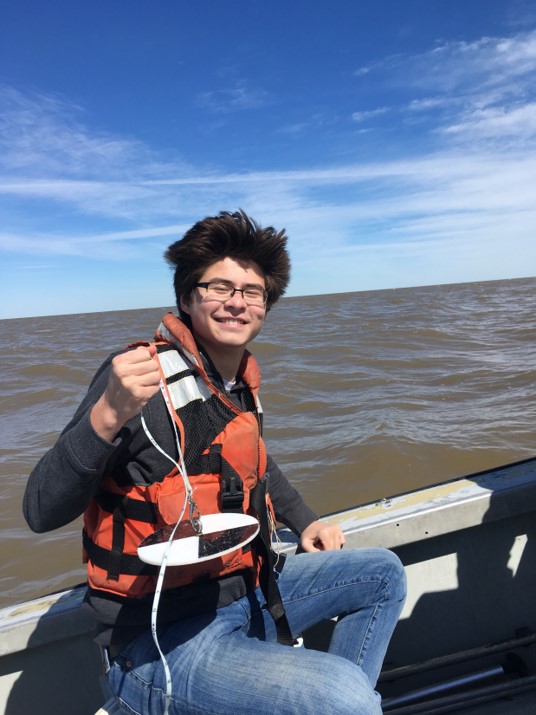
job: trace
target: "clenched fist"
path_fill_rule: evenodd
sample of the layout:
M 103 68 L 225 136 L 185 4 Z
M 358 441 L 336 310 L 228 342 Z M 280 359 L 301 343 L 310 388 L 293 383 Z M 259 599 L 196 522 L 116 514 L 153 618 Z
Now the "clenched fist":
M 91 413 L 91 423 L 96 432 L 104 439 L 112 441 L 126 422 L 133 417 L 140 413 L 151 397 L 159 391 L 160 375 L 157 363 L 152 357 L 150 350 L 142 346 L 115 357 L 112 361 L 110 374 L 106 390 L 94 406 Z

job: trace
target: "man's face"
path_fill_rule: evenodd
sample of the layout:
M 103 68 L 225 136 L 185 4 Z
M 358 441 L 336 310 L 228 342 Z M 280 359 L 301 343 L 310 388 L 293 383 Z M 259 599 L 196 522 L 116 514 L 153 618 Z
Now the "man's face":
M 225 302 L 208 298 L 205 288 L 194 288 L 188 302 L 181 298 L 181 309 L 190 316 L 194 335 L 209 352 L 236 350 L 242 352 L 246 345 L 257 336 L 263 324 L 266 312 L 265 307 L 257 305 L 247 305 L 241 292 L 237 292 Z M 265 289 L 264 275 L 255 263 L 226 257 L 208 267 L 198 281 L 205 282 L 220 280 L 240 289 L 256 286 Z

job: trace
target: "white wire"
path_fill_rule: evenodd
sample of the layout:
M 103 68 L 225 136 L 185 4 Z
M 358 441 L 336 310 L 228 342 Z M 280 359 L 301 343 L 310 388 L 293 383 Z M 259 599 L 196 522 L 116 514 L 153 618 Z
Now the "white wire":
M 271 545 L 276 557 L 273 567 L 276 568 L 279 562 L 280 555 L 282 550 L 282 544 L 281 540 L 277 531 L 276 525 L 274 521 L 271 509 L 267 509 L 270 538 Z
M 186 467 L 185 465 L 178 432 L 174 417 L 174 413 L 173 408 L 170 402 L 166 387 L 162 379 L 160 381 L 160 389 L 170 416 L 174 432 L 175 439 L 179 457 L 180 465 L 158 445 L 150 433 L 146 428 L 146 424 L 144 424 L 144 429 L 152 444 L 167 458 L 176 466 L 184 481 L 186 490 L 190 495 L 193 491 L 187 475 Z
M 168 663 L 161 649 L 157 633 L 157 615 L 168 558 L 176 531 L 183 518 L 188 503 L 193 491 L 188 479 L 178 432 L 165 386 L 161 379 L 160 386 L 172 422 L 179 458 L 178 462 L 172 457 L 158 444 L 149 430 L 143 414 L 140 415 L 142 426 L 146 435 L 155 448 L 164 456 L 175 465 L 184 482 L 185 490 L 184 500 L 180 515 L 169 537 L 159 570 L 151 612 L 151 631 L 153 639 L 162 661 L 166 680 L 166 692 L 165 707 L 163 715 L 168 715 L 172 692 L 172 682 Z

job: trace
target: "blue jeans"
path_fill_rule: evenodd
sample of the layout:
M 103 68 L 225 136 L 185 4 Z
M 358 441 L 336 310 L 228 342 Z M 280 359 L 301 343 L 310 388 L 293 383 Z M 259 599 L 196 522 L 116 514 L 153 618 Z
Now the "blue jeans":
M 277 580 L 292 631 L 296 635 L 324 619 L 338 617 L 328 652 L 277 644 L 274 623 L 264 606 L 264 599 L 259 589 L 218 611 L 178 621 L 161 629 L 159 640 L 171 670 L 172 696 L 169 715 L 347 715 L 375 715 L 381 713 L 380 696 L 374 689 L 388 644 L 405 599 L 406 585 L 403 567 L 395 554 L 384 549 L 350 549 L 299 554 L 288 558 Z M 151 636 L 148 631 L 129 644 L 114 661 L 108 677 L 109 684 L 125 712 L 139 715 L 162 715 L 166 691 L 164 670 Z

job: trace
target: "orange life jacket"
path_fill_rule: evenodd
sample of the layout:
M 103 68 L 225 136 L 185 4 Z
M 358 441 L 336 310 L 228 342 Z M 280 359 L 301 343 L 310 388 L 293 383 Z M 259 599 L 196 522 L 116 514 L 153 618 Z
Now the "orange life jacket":
M 266 500 L 257 498 L 267 464 L 266 450 L 262 437 L 262 410 L 258 397 L 260 374 L 255 358 L 246 351 L 238 374 L 248 387 L 248 411 L 242 411 L 213 386 L 205 370 L 194 339 L 185 325 L 170 313 L 164 317 L 156 337 L 157 359 L 179 433 L 188 477 L 193 488 L 193 496 L 201 514 L 235 511 L 251 514 L 260 518 L 258 511 L 267 510 Z M 137 548 L 142 540 L 163 526 L 176 524 L 183 506 L 185 493 L 183 481 L 175 466 L 168 474 L 155 476 L 150 486 L 120 481 L 111 474 L 107 475 L 84 515 L 84 548 L 90 586 L 119 596 L 138 597 L 154 592 L 158 568 L 144 563 L 138 558 Z M 254 545 L 193 566 L 167 568 L 163 588 L 182 586 L 201 580 L 217 578 L 246 568 L 252 573 L 252 585 L 258 585 L 262 559 Z M 251 494 L 258 485 L 254 509 L 251 503 Z M 183 519 L 189 518 L 187 509 Z

